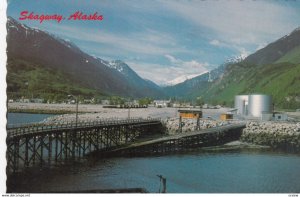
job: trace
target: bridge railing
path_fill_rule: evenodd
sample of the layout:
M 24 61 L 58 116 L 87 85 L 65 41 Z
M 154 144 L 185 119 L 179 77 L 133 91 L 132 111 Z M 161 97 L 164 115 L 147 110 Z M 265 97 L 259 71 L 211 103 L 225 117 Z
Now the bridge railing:
M 114 125 L 129 124 L 146 122 L 161 121 L 161 119 L 155 118 L 148 118 L 144 119 L 142 118 L 138 118 L 122 119 L 114 118 L 112 119 L 102 119 L 95 121 L 81 121 L 76 123 L 75 121 L 59 123 L 40 123 L 28 124 L 20 126 L 15 127 L 7 126 L 7 137 L 14 137 L 14 136 L 40 132 L 50 131 L 62 129 L 71 129 L 82 128 L 98 126 L 105 126 Z

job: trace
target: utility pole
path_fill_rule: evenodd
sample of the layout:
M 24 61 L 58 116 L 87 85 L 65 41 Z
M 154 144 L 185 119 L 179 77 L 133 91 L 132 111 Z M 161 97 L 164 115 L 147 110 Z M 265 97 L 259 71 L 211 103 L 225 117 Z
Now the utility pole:
M 73 98 L 75 98 L 76 106 L 76 114 L 75 125 L 77 129 L 78 121 L 78 109 L 79 105 L 78 107 L 79 103 L 79 96 L 75 96 L 70 94 L 69 96 L 68 94 L 68 99 Z
M 161 175 L 156 175 L 160 178 L 160 182 L 162 182 L 163 186 L 162 191 L 160 192 L 161 187 L 160 189 L 159 187 L 159 193 L 167 193 L 166 192 L 166 178 Z
M 179 115 L 179 130 L 181 134 L 182 132 L 182 128 L 183 124 L 181 115 Z
M 200 130 L 200 115 L 198 113 L 197 117 L 197 121 L 196 128 L 195 130 Z
M 78 119 L 78 108 L 79 100 L 77 95 L 76 100 L 76 127 L 77 129 Z
M 128 112 L 128 119 L 130 119 L 130 107 L 129 105 Z

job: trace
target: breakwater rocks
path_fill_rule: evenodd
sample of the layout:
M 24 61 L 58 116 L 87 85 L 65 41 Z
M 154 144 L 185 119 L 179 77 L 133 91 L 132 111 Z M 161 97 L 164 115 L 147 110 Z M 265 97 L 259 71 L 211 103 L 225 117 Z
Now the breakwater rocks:
M 260 145 L 265 145 L 273 147 L 271 148 L 276 148 L 295 151 L 300 151 L 300 123 L 292 123 L 270 122 L 248 122 L 245 129 L 244 128 L 240 139 L 241 141 L 255 144 Z
M 170 135 L 178 133 L 181 133 L 181 131 L 179 131 L 179 118 L 169 118 L 165 120 L 164 119 L 163 123 L 165 127 L 168 134 Z M 200 129 L 204 129 L 222 126 L 227 125 L 231 123 L 230 121 L 213 120 L 207 119 L 201 119 L 199 123 L 200 125 Z M 185 133 L 195 131 L 195 129 L 197 125 L 197 120 L 195 119 L 182 119 L 182 133 Z

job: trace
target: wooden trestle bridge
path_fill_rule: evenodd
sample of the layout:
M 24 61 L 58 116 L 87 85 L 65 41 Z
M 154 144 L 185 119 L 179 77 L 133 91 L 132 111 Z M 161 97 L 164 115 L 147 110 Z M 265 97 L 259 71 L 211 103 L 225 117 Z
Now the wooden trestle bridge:
M 38 165 L 51 165 L 59 163 L 63 163 L 67 161 L 79 159 L 88 154 L 94 151 L 105 150 L 109 150 L 115 147 L 130 143 L 136 139 L 144 136 L 162 132 L 162 125 L 160 119 L 128 119 L 124 120 L 110 120 L 91 122 L 84 122 L 55 125 L 47 125 L 39 124 L 23 126 L 12 128 L 7 128 L 7 137 L 6 141 L 7 145 L 7 150 L 6 154 L 7 162 L 7 173 L 16 172 L 26 168 Z
M 156 139 L 140 142 L 129 144 L 126 146 L 103 152 L 96 152 L 94 154 L 108 157 L 119 156 L 128 156 L 132 157 L 150 155 L 157 155 L 168 154 L 173 152 L 177 152 L 189 150 L 194 150 L 195 148 L 213 146 L 222 145 L 228 142 L 234 141 L 239 139 L 241 135 L 243 128 L 245 128 L 245 123 L 238 123 L 236 124 L 231 124 L 224 126 L 217 127 L 201 130 L 195 130 L 194 132 L 182 133 L 176 134 L 178 135 L 167 136 Z

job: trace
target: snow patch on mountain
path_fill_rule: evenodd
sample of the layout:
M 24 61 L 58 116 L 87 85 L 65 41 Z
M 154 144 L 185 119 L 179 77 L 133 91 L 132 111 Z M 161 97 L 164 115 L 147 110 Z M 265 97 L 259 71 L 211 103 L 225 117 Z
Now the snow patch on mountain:
M 119 61 L 114 61 L 116 60 L 109 62 L 108 65 L 109 67 L 115 69 L 120 72 L 122 73 L 124 69 L 124 64 Z
M 225 64 L 234 63 L 238 63 L 244 60 L 248 55 L 244 53 L 241 54 L 237 56 L 235 56 L 228 58 L 225 62 Z
M 172 80 L 168 81 L 166 81 L 168 82 L 162 85 L 164 86 L 171 86 L 181 83 L 185 81 L 201 75 L 207 73 L 208 73 L 208 71 L 204 71 L 206 72 L 195 74 L 187 75 L 183 75 L 176 78 Z

